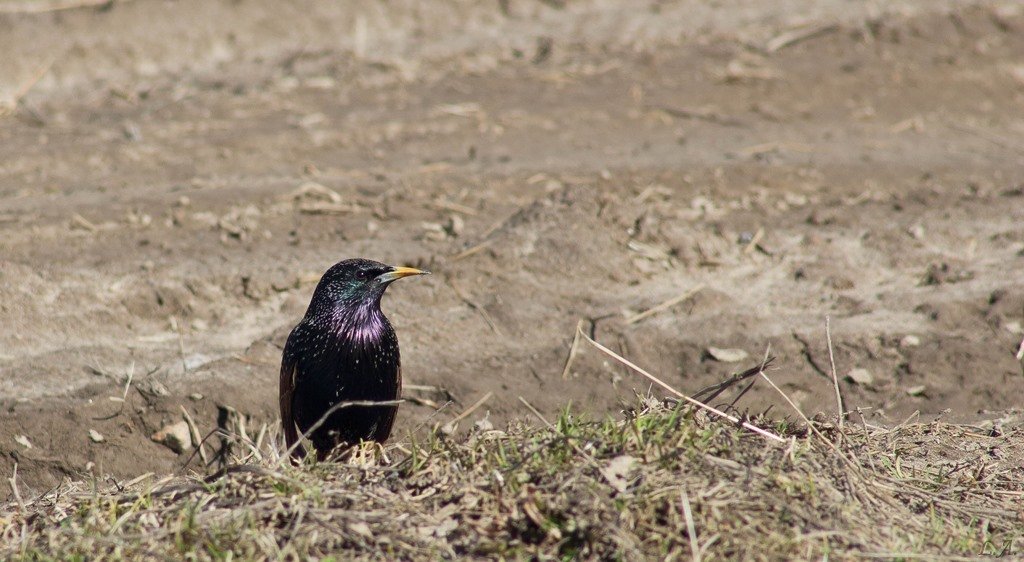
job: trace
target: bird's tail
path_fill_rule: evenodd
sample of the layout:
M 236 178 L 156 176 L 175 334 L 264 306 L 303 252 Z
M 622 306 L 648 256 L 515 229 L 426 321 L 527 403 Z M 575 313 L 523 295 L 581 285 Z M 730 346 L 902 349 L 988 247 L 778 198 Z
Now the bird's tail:
M 295 365 L 283 360 L 280 377 L 280 398 L 281 420 L 286 442 L 287 453 L 295 465 L 305 457 L 306 452 L 299 441 L 299 436 L 293 413 L 293 396 L 295 385 Z

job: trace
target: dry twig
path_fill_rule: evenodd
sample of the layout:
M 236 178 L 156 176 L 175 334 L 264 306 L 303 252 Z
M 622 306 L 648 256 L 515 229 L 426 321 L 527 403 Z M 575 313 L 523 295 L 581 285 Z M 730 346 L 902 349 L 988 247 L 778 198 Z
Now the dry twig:
M 667 300 L 649 309 L 634 315 L 626 319 L 626 324 L 633 324 L 648 317 L 668 309 L 690 298 L 705 288 L 705 284 L 700 284 L 689 289 L 683 293 L 677 296 Z
M 580 333 L 583 338 L 599 350 L 615 359 L 624 365 L 678 397 L 695 406 L 747 429 L 771 440 L 782 443 L 787 443 L 787 440 L 772 432 L 760 428 L 690 397 L 675 389 L 650 373 L 624 358 L 610 349 L 595 341 L 585 334 Z M 763 370 L 758 372 L 764 377 Z
M 0 14 L 38 14 L 72 9 L 103 6 L 112 4 L 116 2 L 123 3 L 129 2 L 131 0 L 8 0 L 0 4 Z
M 580 334 L 582 331 L 584 322 L 581 318 L 577 323 L 575 332 L 563 370 L 561 377 L 563 380 L 567 380 L 574 360 L 577 353 Z
M 680 499 L 686 525 L 692 553 L 693 562 L 701 562 L 701 551 L 697 536 L 693 517 L 690 504 L 685 487 L 680 487 L 681 495 Z
M 54 63 L 54 59 L 50 58 L 37 68 L 37 70 L 23 83 L 19 87 L 8 99 L 0 100 L 0 116 L 8 115 L 14 112 L 20 102 L 28 93 L 46 74 Z M 4 13 L 3 11 L 4 5 L 0 4 L 0 13 Z
M 791 30 L 778 35 L 767 42 L 764 49 L 769 53 L 775 53 L 782 49 L 821 35 L 839 30 L 838 24 L 817 24 Z
M 444 426 L 446 433 L 453 433 L 457 424 L 478 409 L 491 398 L 493 397 L 493 392 L 489 391 L 472 405 L 450 421 Z
M 844 426 L 845 410 L 844 405 L 844 401 L 841 394 L 839 382 L 835 363 L 830 326 L 830 318 L 826 315 L 826 336 L 829 355 L 832 379 L 833 381 L 838 412 L 838 425 L 841 431 Z

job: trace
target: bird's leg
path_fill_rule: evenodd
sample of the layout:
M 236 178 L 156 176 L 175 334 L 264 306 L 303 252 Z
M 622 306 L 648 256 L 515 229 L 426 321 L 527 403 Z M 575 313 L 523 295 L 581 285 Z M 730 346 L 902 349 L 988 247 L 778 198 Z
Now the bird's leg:
M 343 441 L 332 446 L 326 445 L 322 447 L 317 447 L 317 458 L 318 462 L 323 462 L 327 461 L 334 462 L 348 461 L 356 450 L 358 446 L 353 446 Z
M 352 446 L 348 451 L 347 460 L 350 464 L 361 466 L 378 466 L 382 464 L 390 464 L 390 459 L 386 453 L 382 443 L 375 441 L 363 441 L 356 445 Z

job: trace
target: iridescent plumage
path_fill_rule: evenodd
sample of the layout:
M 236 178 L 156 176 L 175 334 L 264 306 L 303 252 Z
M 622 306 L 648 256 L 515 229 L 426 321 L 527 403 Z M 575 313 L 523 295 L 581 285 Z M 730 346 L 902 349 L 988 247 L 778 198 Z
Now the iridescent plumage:
M 324 417 L 341 403 L 397 400 L 401 392 L 401 372 L 398 340 L 392 327 L 380 308 L 380 301 L 388 285 L 399 278 L 426 272 L 410 268 L 396 268 L 365 259 L 353 259 L 337 263 L 326 272 L 316 288 L 305 316 L 289 335 L 283 354 L 280 378 L 280 409 L 287 444 L 297 459 L 306 453 L 296 442 L 307 432 L 321 460 L 339 445 L 357 444 L 361 440 L 382 442 L 389 437 L 397 411 L 397 405 L 342 407 Z M 322 425 L 313 428 L 322 419 Z

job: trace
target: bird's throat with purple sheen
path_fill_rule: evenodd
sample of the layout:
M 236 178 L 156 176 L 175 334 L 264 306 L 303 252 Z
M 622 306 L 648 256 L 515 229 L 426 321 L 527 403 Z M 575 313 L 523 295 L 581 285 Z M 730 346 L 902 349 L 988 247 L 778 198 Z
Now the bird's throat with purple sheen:
M 364 301 L 349 307 L 337 306 L 332 309 L 329 322 L 331 330 L 339 340 L 353 346 L 360 347 L 371 346 L 379 342 L 385 334 L 393 329 L 380 308 L 380 300 L 376 299 L 368 302 Z

